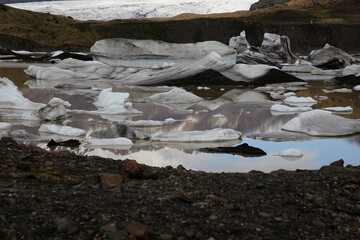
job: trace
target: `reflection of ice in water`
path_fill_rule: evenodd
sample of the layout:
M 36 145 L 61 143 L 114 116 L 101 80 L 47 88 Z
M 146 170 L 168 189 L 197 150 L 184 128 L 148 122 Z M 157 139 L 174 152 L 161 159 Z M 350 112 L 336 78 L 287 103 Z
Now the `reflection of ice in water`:
M 235 129 L 246 135 L 253 133 L 266 133 L 279 132 L 282 125 L 298 115 L 274 116 L 270 112 L 269 93 L 254 92 L 251 88 L 236 88 L 224 86 L 212 86 L 209 91 L 187 88 L 185 89 L 205 99 L 200 102 L 177 107 L 178 112 L 183 110 L 183 114 L 176 114 L 171 108 L 153 103 L 145 103 L 139 102 L 133 103 L 135 109 L 141 111 L 144 115 L 134 116 L 130 115 L 116 118 L 110 118 L 106 115 L 93 115 L 89 112 L 96 108 L 89 108 L 96 99 L 101 89 L 111 87 L 118 92 L 128 92 L 130 101 L 134 98 L 145 98 L 158 93 L 170 91 L 170 87 L 123 87 L 113 83 L 97 81 L 84 81 L 93 89 L 54 89 L 55 82 L 47 81 L 40 81 L 31 80 L 27 87 L 22 84 L 26 79 L 25 75 L 14 74 L 14 81 L 26 98 L 34 102 L 46 102 L 55 95 L 79 107 L 71 109 L 82 109 L 83 105 L 88 111 L 84 113 L 74 111 L 70 112 L 72 120 L 67 125 L 87 130 L 86 139 L 92 131 L 105 129 L 118 122 L 144 120 L 164 121 L 167 117 L 179 120 L 171 124 L 165 124 L 154 127 L 143 127 L 135 128 L 147 134 L 160 133 L 183 130 L 187 131 L 212 129 L 218 127 Z M 302 137 L 295 141 L 289 141 L 280 143 L 255 140 L 244 138 L 242 141 L 252 146 L 260 148 L 267 152 L 267 156 L 254 158 L 246 158 L 224 154 L 197 153 L 196 149 L 203 147 L 215 147 L 221 144 L 216 142 L 214 146 L 190 143 L 186 144 L 152 143 L 148 141 L 134 141 L 134 146 L 128 146 L 123 150 L 116 149 L 86 148 L 82 145 L 80 149 L 72 150 L 79 154 L 90 155 L 97 155 L 119 159 L 131 158 L 145 164 L 159 166 L 171 165 L 175 167 L 181 163 L 187 168 L 218 172 L 225 171 L 234 171 L 245 172 L 255 169 L 267 172 L 278 169 L 314 169 L 341 158 L 345 159 L 345 164 L 357 165 L 357 157 L 360 153 L 357 142 L 359 142 L 356 136 L 345 138 L 317 139 L 304 135 L 306 138 Z M 353 91 L 353 93 L 334 93 L 324 94 L 329 97 L 318 102 L 313 108 L 320 108 L 352 105 L 353 113 L 345 116 L 349 118 L 360 118 L 358 102 L 359 92 Z M 311 97 L 318 100 L 320 96 L 324 96 L 322 81 L 309 82 L 311 87 L 299 91 L 296 96 Z M 304 154 L 303 158 L 295 160 L 285 159 L 273 155 L 289 148 L 299 148 Z M 19 121 L 5 120 L 13 124 L 12 130 L 26 128 L 30 133 L 39 135 L 38 130 L 40 123 L 28 124 Z M 228 141 L 226 146 L 232 146 L 241 143 L 241 139 L 237 141 Z M 216 113 L 226 116 L 226 118 L 217 119 L 213 117 Z M 15 73 L 24 69 L 12 69 Z M 88 122 L 89 118 L 93 117 L 94 121 Z M 24 79 L 19 80 L 19 76 Z

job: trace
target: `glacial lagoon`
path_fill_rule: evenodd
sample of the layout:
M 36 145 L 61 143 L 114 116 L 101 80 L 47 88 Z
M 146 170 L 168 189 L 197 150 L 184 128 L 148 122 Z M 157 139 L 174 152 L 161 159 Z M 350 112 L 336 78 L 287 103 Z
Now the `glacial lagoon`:
M 276 138 L 260 139 L 249 136 L 259 134 L 286 132 L 281 127 L 299 114 L 277 114 L 269 110 L 270 106 L 264 103 L 268 101 L 276 101 L 267 93 L 253 87 L 229 86 L 195 86 L 183 87 L 186 91 L 205 99 L 201 102 L 193 104 L 162 104 L 137 101 L 163 91 L 167 87 L 152 87 L 122 86 L 114 82 L 85 80 L 82 84 L 83 88 L 55 88 L 51 81 L 31 79 L 24 71 L 30 64 L 15 62 L 0 62 L 0 76 L 5 77 L 13 81 L 25 98 L 37 103 L 47 103 L 54 97 L 62 99 L 71 103 L 69 118 L 64 121 L 57 121 L 56 124 L 80 128 L 86 130 L 86 135 L 82 137 L 74 137 L 82 141 L 89 139 L 92 132 L 108 129 L 111 125 L 127 121 L 151 120 L 164 122 L 156 126 L 133 127 L 139 131 L 148 135 L 173 131 L 184 131 L 207 130 L 217 128 L 229 128 L 242 132 L 242 139 L 236 140 L 204 143 L 170 142 L 164 142 L 148 140 L 133 140 L 133 145 L 92 147 L 81 144 L 79 148 L 74 149 L 59 147 L 54 151 L 68 150 L 80 155 L 96 155 L 116 159 L 134 159 L 140 163 L 162 167 L 170 165 L 175 167 L 181 164 L 186 168 L 211 172 L 247 172 L 253 170 L 268 172 L 279 169 L 293 170 L 298 169 L 316 169 L 342 158 L 346 164 L 358 165 L 360 153 L 360 134 L 338 137 L 316 137 L 294 132 L 287 132 L 294 137 L 281 142 Z M 296 91 L 296 97 L 310 97 L 316 100 L 318 104 L 312 105 L 313 109 L 321 109 L 329 107 L 341 107 L 352 106 L 352 111 L 337 115 L 350 119 L 360 119 L 360 92 L 352 90 L 331 91 L 340 87 L 325 87 L 324 77 L 305 75 L 301 77 L 307 81 L 306 85 Z M 98 109 L 93 105 L 101 89 L 112 87 L 113 92 L 127 92 L 133 108 L 139 110 L 142 114 L 106 115 L 92 114 L 88 112 Z M 260 148 L 266 152 L 266 156 L 254 157 L 226 154 L 216 154 L 203 152 L 198 149 L 206 147 L 233 146 L 247 142 L 251 146 Z M 64 140 L 75 138 L 53 134 L 39 133 L 40 121 L 6 120 L 3 117 L 0 121 L 13 124 L 10 131 L 24 130 L 28 133 L 43 137 L 47 139 Z M 293 148 L 302 151 L 303 157 L 288 157 L 278 156 L 281 151 Z M 27 142 L 50 150 L 46 145 L 48 141 L 41 141 Z M 172 119 L 177 120 L 165 124 L 164 119 Z M 2 109 L 2 116 L 6 116 L 6 109 Z M 49 64 L 39 63 L 39 65 L 52 66 Z

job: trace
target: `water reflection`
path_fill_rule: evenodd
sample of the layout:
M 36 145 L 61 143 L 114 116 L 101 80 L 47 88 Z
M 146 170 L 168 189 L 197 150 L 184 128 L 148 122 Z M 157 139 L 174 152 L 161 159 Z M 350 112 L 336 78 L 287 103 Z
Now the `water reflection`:
M 193 86 L 184 88 L 205 99 L 195 104 L 169 106 L 143 102 L 134 102 L 133 107 L 143 113 L 139 115 L 125 115 L 121 116 L 103 115 L 95 115 L 88 112 L 97 109 L 93 104 L 102 87 L 113 87 L 114 91 L 129 91 L 131 99 L 145 98 L 156 93 L 167 91 L 169 87 L 125 87 L 113 82 L 85 81 L 81 84 L 91 88 L 53 88 L 60 83 L 41 80 L 32 80 L 23 72 L 24 68 L 4 67 L 0 64 L 0 77 L 7 77 L 15 83 L 24 96 L 34 102 L 47 103 L 52 97 L 57 97 L 72 103 L 69 121 L 57 123 L 87 130 L 86 140 L 92 132 L 107 129 L 113 124 L 131 120 L 164 120 L 169 117 L 180 121 L 156 127 L 138 127 L 134 128 L 148 135 L 173 131 L 206 130 L 216 128 L 230 128 L 243 132 L 243 139 L 232 141 L 201 144 L 187 143 L 173 143 L 153 142 L 146 140 L 134 141 L 134 145 L 121 149 L 86 148 L 82 145 L 77 149 L 72 149 L 75 153 L 83 155 L 96 155 L 118 159 L 135 159 L 141 163 L 156 166 L 164 166 L 171 165 L 175 167 L 180 164 L 189 169 L 195 169 L 214 172 L 231 171 L 246 172 L 252 170 L 261 170 L 267 172 L 278 169 L 314 169 L 343 157 L 346 164 L 358 165 L 360 135 L 338 138 L 324 138 L 300 137 L 301 141 L 289 141 L 283 142 L 263 141 L 246 138 L 248 134 L 279 132 L 282 125 L 297 115 L 273 115 L 270 110 L 272 100 L 269 94 L 257 91 L 251 88 L 224 86 L 212 86 L 207 90 Z M 311 97 L 319 101 L 313 108 L 319 108 L 341 106 L 352 106 L 353 114 L 342 115 L 348 118 L 360 118 L 360 109 L 359 92 L 345 93 L 324 93 L 323 89 L 331 89 L 324 85 L 324 81 L 310 80 L 307 88 L 296 92 L 297 97 Z M 247 143 L 252 146 L 263 149 L 268 155 L 261 157 L 246 158 L 227 154 L 215 154 L 199 152 L 198 149 L 205 147 L 232 146 L 243 143 Z M 2 121 L 13 123 L 12 130 L 24 129 L 31 134 L 39 135 L 40 121 L 21 121 L 7 120 L 3 117 Z M 288 148 L 296 148 L 302 151 L 304 157 L 297 159 L 285 159 L 275 155 Z M 60 140 L 67 140 L 63 136 L 46 136 Z M 8 116 L 6 110 L 1 110 L 1 116 Z M 46 141 L 38 145 L 46 149 Z

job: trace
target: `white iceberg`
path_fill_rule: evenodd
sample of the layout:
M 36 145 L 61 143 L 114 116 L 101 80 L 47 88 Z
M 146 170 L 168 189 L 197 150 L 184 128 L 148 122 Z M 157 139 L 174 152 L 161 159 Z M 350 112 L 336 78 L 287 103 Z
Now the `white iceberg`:
M 41 108 L 40 107 L 39 113 L 40 117 L 45 120 L 53 120 L 64 119 L 68 117 L 66 112 L 66 108 L 70 107 L 71 105 L 70 103 L 61 99 L 55 97 L 51 99 L 47 105 Z
M 242 135 L 241 132 L 230 129 L 225 129 L 217 128 L 209 130 L 201 131 L 176 131 L 164 133 L 157 133 L 152 136 L 151 140 L 155 141 L 170 142 L 202 142 L 223 141 L 239 139 Z
M 360 91 L 360 85 L 358 85 L 353 88 L 355 91 Z
M 36 110 L 44 106 L 44 104 L 37 103 L 33 102 L 26 98 L 25 98 L 12 81 L 6 78 L 0 78 L 0 108 L 13 109 L 33 110 L 36 109 Z
M 88 147 L 110 147 L 118 149 L 126 149 L 130 146 L 134 144 L 133 143 L 130 139 L 122 137 L 117 137 L 119 138 L 98 139 L 89 139 L 84 141 L 84 144 Z
M 352 89 L 345 88 L 341 88 L 339 89 L 335 89 L 331 90 L 323 89 L 323 92 L 326 93 L 352 93 Z
M 40 132 L 55 134 L 67 136 L 81 136 L 86 135 L 86 131 L 82 129 L 78 128 L 71 127 L 67 126 L 63 126 L 52 124 L 42 124 L 38 130 Z
M 339 116 L 335 115 L 328 111 L 320 110 L 312 110 L 314 111 L 304 112 L 299 114 L 298 117 L 293 118 L 280 128 L 284 130 L 305 133 L 312 136 L 343 136 L 352 134 L 356 133 L 360 131 L 360 119 L 349 119 Z
M 317 101 L 310 97 L 303 97 L 289 96 L 291 97 L 287 97 L 284 101 L 286 103 L 293 106 L 311 106 L 317 103 Z
M 121 114 L 137 114 L 142 113 L 132 107 L 132 103 L 125 101 L 129 98 L 129 93 L 117 92 L 112 92 L 112 88 L 108 88 L 101 91 L 98 97 L 98 99 L 94 104 L 97 108 L 98 106 L 98 111 L 93 111 L 91 112 L 96 112 L 100 114 L 108 114 L 112 115 Z
M 342 71 L 342 76 L 346 76 L 351 75 L 360 76 L 360 65 L 353 65 L 349 66 L 346 66 Z
M 97 41 L 90 49 L 94 59 L 101 62 L 114 66 L 139 67 L 147 67 L 149 68 L 155 65 L 162 65 L 166 62 L 179 63 L 185 63 L 194 61 L 202 58 L 212 52 L 216 52 L 223 58 L 225 62 L 235 63 L 236 57 L 236 51 L 222 43 L 215 41 L 211 41 L 192 43 L 170 43 L 161 41 L 149 40 L 141 40 L 118 38 L 114 38 L 112 39 L 105 39 Z

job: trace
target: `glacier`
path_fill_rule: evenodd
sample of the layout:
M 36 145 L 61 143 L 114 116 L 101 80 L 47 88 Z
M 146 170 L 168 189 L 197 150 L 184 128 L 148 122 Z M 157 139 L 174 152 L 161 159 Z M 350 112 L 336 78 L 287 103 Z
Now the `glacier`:
M 77 0 L 75 1 L 58 1 L 38 2 L 7 4 L 9 6 L 26 10 L 67 16 L 81 20 L 103 20 L 124 19 L 143 18 L 166 17 L 172 17 L 180 14 L 187 13 L 205 14 L 231 12 L 242 10 L 249 10 L 251 4 L 257 0 L 244 0 L 240 1 L 236 0 L 228 0 L 220 3 L 216 0 L 138 0 L 127 1 L 129 0 Z

